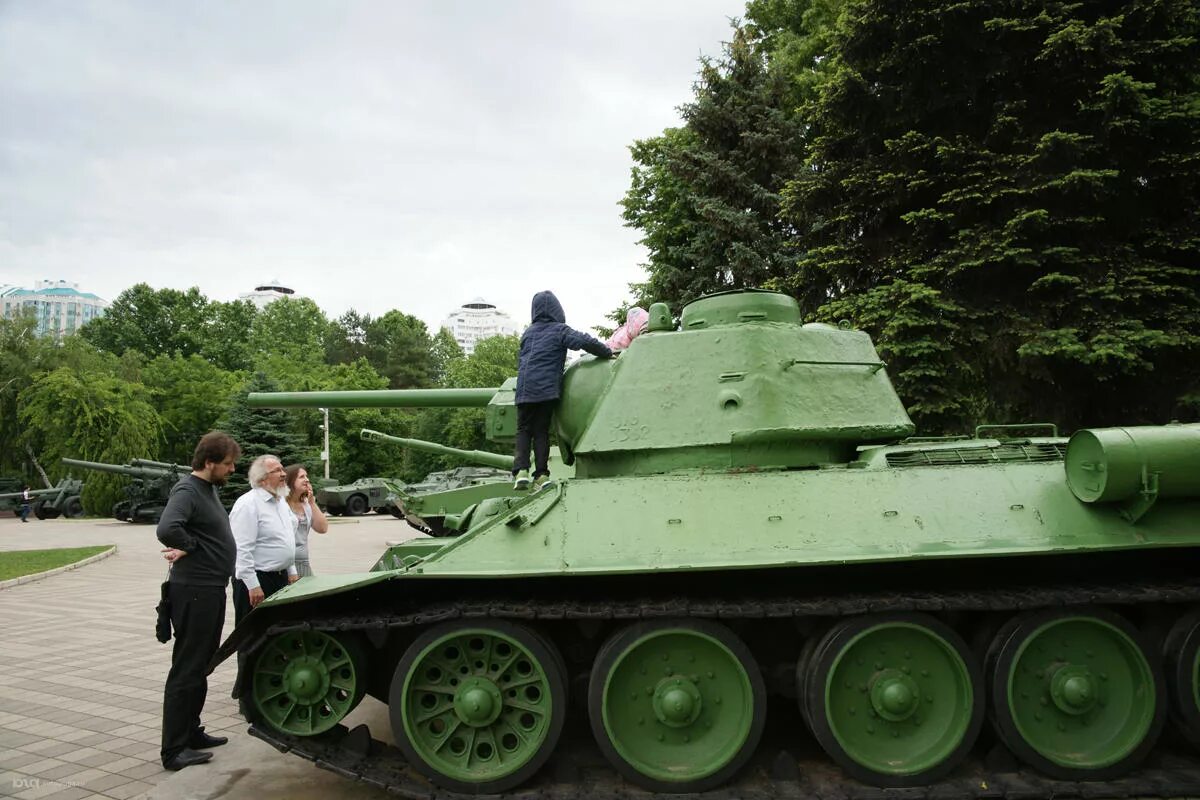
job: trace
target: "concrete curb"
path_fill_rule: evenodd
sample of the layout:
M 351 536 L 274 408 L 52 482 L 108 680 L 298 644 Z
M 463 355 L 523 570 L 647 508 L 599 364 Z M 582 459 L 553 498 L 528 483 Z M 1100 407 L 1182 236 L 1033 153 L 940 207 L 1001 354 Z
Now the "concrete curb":
M 74 563 L 39 573 L 35 573 L 4 581 L 0 581 L 0 591 L 19 585 L 37 581 L 87 565 L 104 559 L 116 553 L 118 548 L 115 544 L 106 550 Z

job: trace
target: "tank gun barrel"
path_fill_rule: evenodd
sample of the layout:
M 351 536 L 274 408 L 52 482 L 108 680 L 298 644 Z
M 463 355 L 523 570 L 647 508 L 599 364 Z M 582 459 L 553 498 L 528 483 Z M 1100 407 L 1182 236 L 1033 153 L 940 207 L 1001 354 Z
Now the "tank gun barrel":
M 514 460 L 512 456 L 477 450 L 468 450 L 455 448 L 428 441 L 394 436 L 366 428 L 360 430 L 361 439 L 368 441 L 388 442 L 419 451 L 454 457 L 476 464 L 511 470 Z
M 248 406 L 256 408 L 270 407 L 279 408 L 373 408 L 486 407 L 499 390 L 498 388 L 452 388 L 448 389 L 367 390 L 249 393 Z
M 62 458 L 62 463 L 68 466 L 144 479 L 156 479 L 172 473 L 174 470 L 144 466 L 132 466 L 80 460 L 67 458 Z

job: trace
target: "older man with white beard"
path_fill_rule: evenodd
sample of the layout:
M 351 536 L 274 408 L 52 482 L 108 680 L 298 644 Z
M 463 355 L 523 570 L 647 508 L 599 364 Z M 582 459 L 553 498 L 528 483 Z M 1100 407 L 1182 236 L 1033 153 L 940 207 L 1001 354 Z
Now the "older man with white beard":
M 291 514 L 285 501 L 288 494 L 285 470 L 279 459 L 271 454 L 255 458 L 248 469 L 248 479 L 252 488 L 235 502 L 228 517 L 237 549 L 233 595 L 236 625 L 263 600 L 298 578 L 295 566 L 295 537 Z M 238 677 L 234 684 L 233 697 L 240 696 L 245 653 L 238 651 Z

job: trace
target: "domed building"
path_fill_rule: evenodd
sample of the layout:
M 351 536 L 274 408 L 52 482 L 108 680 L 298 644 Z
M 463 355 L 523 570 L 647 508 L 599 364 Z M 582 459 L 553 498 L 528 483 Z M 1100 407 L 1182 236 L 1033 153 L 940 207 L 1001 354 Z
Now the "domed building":
M 515 335 L 520 331 L 519 326 L 504 312 L 481 298 L 476 298 L 451 312 L 440 326 L 449 330 L 466 355 L 471 355 L 477 343 L 484 339 L 499 335 Z
M 261 309 L 274 300 L 295 295 L 295 290 L 285 286 L 278 280 L 270 280 L 256 286 L 253 292 L 240 294 L 238 300 L 250 300 L 257 308 Z

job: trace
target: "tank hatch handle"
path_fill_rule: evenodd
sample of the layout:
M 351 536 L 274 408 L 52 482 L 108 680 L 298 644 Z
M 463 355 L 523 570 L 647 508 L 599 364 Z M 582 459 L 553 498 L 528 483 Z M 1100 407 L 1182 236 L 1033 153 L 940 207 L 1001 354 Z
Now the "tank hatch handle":
M 783 361 L 782 367 L 785 371 L 795 365 L 851 366 L 856 366 L 869 367 L 872 374 L 876 373 L 880 370 L 886 367 L 886 362 L 880 361 L 831 361 L 821 360 L 791 359 Z

